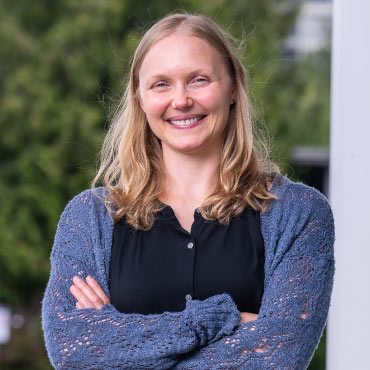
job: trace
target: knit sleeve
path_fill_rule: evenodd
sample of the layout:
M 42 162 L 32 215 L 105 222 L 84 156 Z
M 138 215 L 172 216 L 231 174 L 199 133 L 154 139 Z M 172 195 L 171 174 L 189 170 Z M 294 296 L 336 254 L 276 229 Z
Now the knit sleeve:
M 177 365 L 175 369 L 229 369 L 233 368 L 253 370 L 270 369 L 296 369 L 301 370 L 307 367 L 317 345 L 326 322 L 333 282 L 334 266 L 333 252 L 334 234 L 334 227 L 332 213 L 325 199 L 315 192 L 305 191 L 298 200 L 303 211 L 295 214 L 294 204 L 290 212 L 283 212 L 281 217 L 268 216 L 272 221 L 264 226 L 269 228 L 268 235 L 275 235 L 266 241 L 269 247 L 274 249 L 274 258 L 265 282 L 265 290 L 257 320 L 243 324 L 231 335 L 223 338 L 195 352 L 191 357 L 187 356 Z
M 178 361 L 180 356 L 198 347 L 217 340 L 233 331 L 240 321 L 240 314 L 229 296 L 225 295 L 214 296 L 204 301 L 194 301 L 188 304 L 184 311 L 152 315 L 130 314 L 119 313 L 112 305 L 106 305 L 100 310 L 75 308 L 75 300 L 69 291 L 73 276 L 78 275 L 82 277 L 90 275 L 98 278 L 97 263 L 93 242 L 102 230 L 95 230 L 91 222 L 91 202 L 86 201 L 87 197 L 80 197 L 69 204 L 60 219 L 51 255 L 51 273 L 42 304 L 42 324 L 48 355 L 52 364 L 55 369 L 147 369 L 151 368 L 162 369 L 172 368 Z

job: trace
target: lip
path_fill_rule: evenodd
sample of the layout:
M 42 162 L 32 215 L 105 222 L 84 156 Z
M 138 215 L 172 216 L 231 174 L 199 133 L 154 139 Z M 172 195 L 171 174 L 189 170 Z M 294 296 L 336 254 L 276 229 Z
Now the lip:
M 203 117 L 202 119 L 207 115 L 203 114 L 186 114 L 188 115 L 174 116 L 173 116 L 165 118 L 165 121 L 176 120 L 183 120 L 190 119 L 201 116 Z
M 185 129 L 190 129 L 195 127 L 198 126 L 204 122 L 204 118 L 206 118 L 206 115 L 202 114 L 191 114 L 193 115 L 188 115 L 178 116 L 172 117 L 165 119 L 165 122 L 173 128 L 182 130 Z M 203 117 L 198 121 L 192 124 L 190 124 L 182 126 L 177 126 L 168 122 L 171 120 L 185 120 L 194 118 L 199 116 Z

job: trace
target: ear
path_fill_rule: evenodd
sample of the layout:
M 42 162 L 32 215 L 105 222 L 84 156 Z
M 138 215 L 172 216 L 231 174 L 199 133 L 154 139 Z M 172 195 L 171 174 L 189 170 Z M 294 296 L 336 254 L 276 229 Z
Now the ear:
M 234 105 L 236 100 L 235 99 L 235 95 L 234 90 L 231 95 L 230 105 Z
M 231 94 L 230 105 L 234 105 L 236 101 L 236 92 L 235 83 L 233 83 L 232 88 Z

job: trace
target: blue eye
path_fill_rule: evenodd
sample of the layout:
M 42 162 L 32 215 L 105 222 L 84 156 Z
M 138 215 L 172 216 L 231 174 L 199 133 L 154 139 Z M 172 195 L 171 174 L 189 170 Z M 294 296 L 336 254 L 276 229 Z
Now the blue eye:
M 209 81 L 206 77 L 202 76 L 198 76 L 194 78 L 193 78 L 191 82 L 193 84 L 199 85 L 201 86 L 206 85 L 210 82 Z
M 169 85 L 167 83 L 163 81 L 160 81 L 152 85 L 152 89 L 155 89 L 160 90 L 165 88 Z

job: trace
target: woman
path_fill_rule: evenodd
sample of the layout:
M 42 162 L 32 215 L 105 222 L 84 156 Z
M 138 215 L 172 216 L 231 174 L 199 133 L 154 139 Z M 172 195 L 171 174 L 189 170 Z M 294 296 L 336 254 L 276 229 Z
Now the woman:
M 278 173 L 254 138 L 245 72 L 230 46 L 224 32 L 208 18 L 199 15 L 173 14 L 159 21 L 143 37 L 134 55 L 127 92 L 104 143 L 101 168 L 95 180 L 103 177 L 105 187 L 85 191 L 71 201 L 61 216 L 51 256 L 51 274 L 43 302 L 43 327 L 49 358 L 56 369 L 140 369 L 144 368 L 209 369 L 302 369 L 306 367 L 316 347 L 326 321 L 334 272 L 333 249 L 334 230 L 331 211 L 325 198 L 312 188 L 292 182 Z

